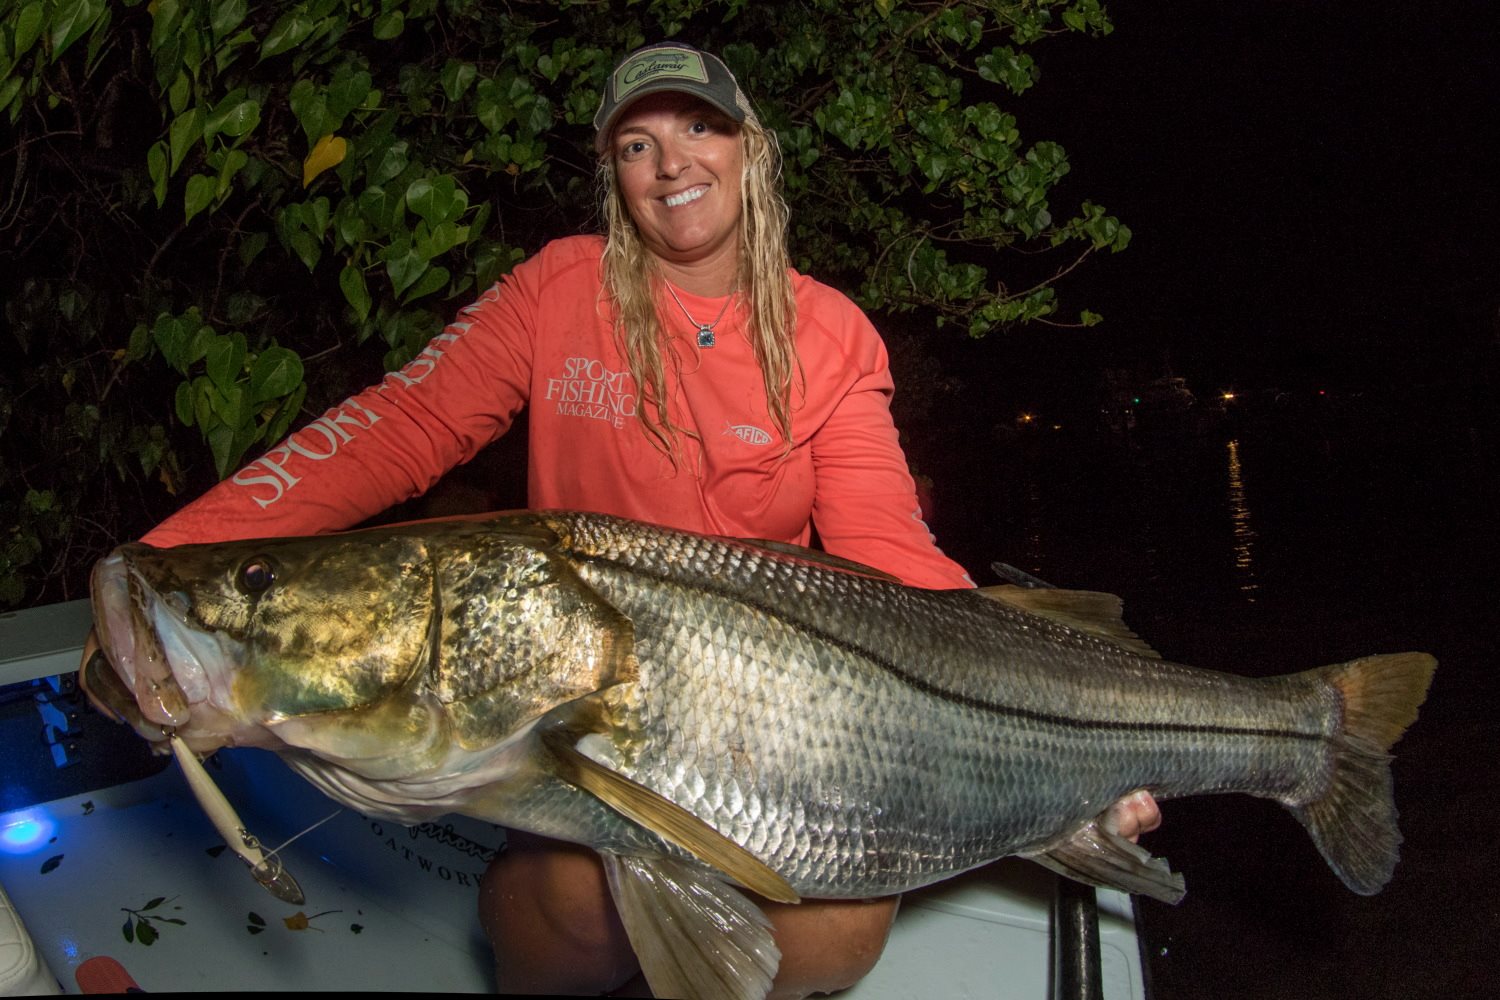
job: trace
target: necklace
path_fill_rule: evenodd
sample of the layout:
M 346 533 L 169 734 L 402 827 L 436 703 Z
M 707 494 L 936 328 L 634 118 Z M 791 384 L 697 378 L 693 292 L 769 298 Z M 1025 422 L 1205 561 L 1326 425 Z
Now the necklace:
M 663 281 L 673 300 L 678 304 L 693 326 L 697 327 L 696 343 L 699 348 L 712 348 L 716 344 L 714 329 L 723 318 L 730 303 L 733 299 L 733 291 L 726 300 L 718 315 L 712 323 L 706 324 L 701 323 L 693 317 L 676 293 L 670 282 Z

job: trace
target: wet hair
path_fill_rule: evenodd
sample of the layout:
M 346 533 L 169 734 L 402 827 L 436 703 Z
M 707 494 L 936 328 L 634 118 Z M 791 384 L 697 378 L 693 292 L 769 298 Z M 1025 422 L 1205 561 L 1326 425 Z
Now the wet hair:
M 795 345 L 796 310 L 786 247 L 788 212 L 781 194 L 781 157 L 775 135 L 747 108 L 746 120 L 737 126 L 725 119 L 726 126 L 738 130 L 743 156 L 735 310 L 749 313 L 745 328 L 759 365 L 771 420 L 787 451 L 791 448 L 791 395 L 798 367 Z M 653 444 L 677 463 L 679 435 L 698 436 L 671 423 L 667 403 L 670 397 L 660 290 L 662 278 L 657 259 L 646 247 L 617 187 L 613 143 L 607 144 L 599 157 L 597 171 L 606 241 L 603 262 L 603 291 L 614 307 L 615 333 L 640 396 L 638 415 Z M 680 361 L 674 354 L 671 360 L 674 370 Z

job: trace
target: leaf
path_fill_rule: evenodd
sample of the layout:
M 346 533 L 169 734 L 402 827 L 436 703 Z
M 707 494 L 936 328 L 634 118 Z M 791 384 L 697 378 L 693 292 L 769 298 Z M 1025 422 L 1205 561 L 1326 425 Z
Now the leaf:
M 350 925 L 350 931 L 355 934 L 363 933 L 362 932 L 364 928 L 362 924 L 354 923 Z
M 263 60 L 287 51 L 299 44 L 311 34 L 315 26 L 313 20 L 303 11 L 299 9 L 285 13 L 272 27 L 262 44 L 260 56 Z
M 283 922 L 288 930 L 299 931 L 308 929 L 309 922 L 305 912 L 300 911 L 290 916 L 283 918 Z
M 404 15 L 401 11 L 397 10 L 377 17 L 373 25 L 372 33 L 375 38 L 382 41 L 394 39 L 400 35 L 404 29 L 405 23 Z
M 269 234 L 265 232 L 246 233 L 239 247 L 239 258 L 242 265 L 248 267 L 265 248 L 269 240 Z
M 241 150 L 235 149 L 228 153 L 220 170 L 217 182 L 216 196 L 222 199 L 228 191 L 233 179 L 248 163 L 248 155 Z
M 13 58 L 18 61 L 26 53 L 39 37 L 44 23 L 43 4 L 40 0 L 36 0 L 20 10 L 16 20 Z
M 303 365 L 299 356 L 287 348 L 273 346 L 260 353 L 252 366 L 250 384 L 250 400 L 252 404 L 259 404 L 285 395 L 294 390 L 303 380 Z
M 59 866 L 65 855 L 59 854 L 49 858 L 40 866 L 40 874 L 44 875 L 50 873 Z
M 135 938 L 134 929 L 134 918 L 127 915 L 127 919 L 122 927 L 122 934 L 127 943 L 134 943 Z
M 390 245 L 385 252 L 387 274 L 391 281 L 394 290 L 398 296 L 414 284 L 428 268 L 427 260 L 412 245 L 408 238 L 401 237 Z
M 450 60 L 445 66 L 440 76 L 445 96 L 452 102 L 458 102 L 477 77 L 477 67 L 471 63 Z
M 196 174 L 188 179 L 184 199 L 185 222 L 190 220 L 209 205 L 216 195 L 217 185 L 215 178 L 202 174 Z
M 410 302 L 435 292 L 445 287 L 449 281 L 450 275 L 447 269 L 439 266 L 433 266 L 426 270 L 419 281 L 413 285 L 408 294 L 403 298 L 403 302 Z
M 326 134 L 320 138 L 304 161 L 302 179 L 303 187 L 307 188 L 315 178 L 325 171 L 336 166 L 344 160 L 347 150 L 347 143 L 345 139 L 331 134 Z
M 304 230 L 299 230 L 291 234 L 289 242 L 293 250 L 309 271 L 314 271 L 321 258 L 322 250 L 321 243 L 310 233 Z
M 403 140 L 391 143 L 383 152 L 370 173 L 370 184 L 375 185 L 382 184 L 396 177 L 404 171 L 408 164 L 408 143 Z
M 248 914 L 249 923 L 255 926 L 262 927 L 266 926 L 266 921 L 257 913 L 250 911 Z
M 219 844 L 209 848 L 205 852 L 211 857 L 216 858 L 227 849 L 227 844 Z
M 345 266 L 340 275 L 339 281 L 340 287 L 346 301 L 354 310 L 361 323 L 367 318 L 371 304 L 371 300 L 366 281 L 362 270 L 351 263 Z
M 214 35 L 218 38 L 225 38 L 243 21 L 247 14 L 247 0 L 219 0 L 213 7 L 210 24 Z
M 204 131 L 206 135 L 224 134 L 234 137 L 240 137 L 253 130 L 260 120 L 260 106 L 258 101 L 246 99 L 231 102 L 238 93 L 236 90 L 217 107 L 205 122 Z
M 84 815 L 90 815 L 95 810 L 95 806 L 91 799 L 82 803 L 81 805 Z M 139 328 L 144 330 L 144 327 Z
M 271 418 L 260 431 L 259 439 L 268 444 L 276 442 L 285 437 L 293 421 L 298 416 L 309 386 L 304 382 L 282 401 Z
M 168 103 L 174 115 L 180 115 L 187 106 L 187 102 L 192 93 L 191 80 L 186 72 L 179 72 L 168 92 Z
M 218 478 L 222 480 L 232 471 L 238 457 L 234 450 L 235 427 L 225 422 L 210 428 L 206 435 L 215 463 L 215 467 Z
M 174 399 L 174 406 L 179 422 L 186 426 L 194 426 L 194 395 L 192 382 L 186 380 L 178 384 Z
M 328 126 L 329 115 L 326 95 L 309 80 L 303 79 L 293 85 L 288 96 L 290 107 L 300 123 L 309 142 L 313 141 L 331 130 Z
M 136 929 L 136 936 L 138 941 L 142 944 L 149 947 L 155 943 L 159 935 L 155 927 L 143 920 L 138 923 Z
M 147 156 L 148 171 L 153 183 L 153 192 L 158 209 L 164 204 L 167 191 L 167 184 L 169 173 L 167 168 L 168 158 L 165 146 L 162 142 L 157 142 L 150 147 Z
M 432 227 L 454 220 L 467 208 L 467 195 L 457 187 L 457 182 L 452 176 L 444 174 L 433 178 L 419 178 L 409 185 L 406 192 L 407 206 Z
M 51 49 L 51 61 L 56 62 L 69 46 L 86 32 L 104 10 L 104 3 L 100 0 L 64 0 L 54 12 L 50 37 Z
M 210 343 L 206 356 L 206 367 L 208 376 L 220 390 L 226 392 L 237 380 L 241 374 L 246 353 L 246 343 L 243 334 L 236 332 L 228 336 L 218 336 Z
M 171 154 L 169 162 L 169 174 L 175 174 L 188 150 L 203 136 L 205 114 L 200 106 L 193 109 L 176 117 L 170 126 L 169 133 Z
M 145 911 L 153 909 L 165 902 L 166 897 L 155 897 L 144 905 L 140 910 Z

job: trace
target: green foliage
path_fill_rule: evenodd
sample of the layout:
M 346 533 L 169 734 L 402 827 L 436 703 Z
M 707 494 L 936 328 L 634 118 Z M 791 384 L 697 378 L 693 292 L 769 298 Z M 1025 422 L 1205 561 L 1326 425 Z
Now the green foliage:
M 1014 101 L 1039 83 L 1031 49 L 1057 33 L 1107 34 L 1111 27 L 1097 0 L 951 0 L 751 4 L 741 0 L 303 0 L 274 4 L 232 0 L 15 0 L 0 11 L 0 114 L 10 126 L 0 157 L 4 350 L 20 362 L 0 376 L 0 438 L 7 475 L 0 501 L 0 603 L 74 595 L 43 591 L 42 580 L 69 580 L 110 542 L 135 534 L 303 418 L 413 358 L 453 312 L 547 239 L 587 229 L 595 219 L 591 122 L 602 81 L 619 54 L 646 41 L 678 36 L 722 54 L 783 144 L 797 264 L 882 313 L 910 312 L 978 334 L 1025 321 L 1097 323 L 1093 312 L 1061 319 L 1056 280 L 1089 254 L 1128 244 L 1129 230 L 1088 201 L 1061 223 L 1052 203 L 1069 163 L 1056 143 L 1024 141 Z

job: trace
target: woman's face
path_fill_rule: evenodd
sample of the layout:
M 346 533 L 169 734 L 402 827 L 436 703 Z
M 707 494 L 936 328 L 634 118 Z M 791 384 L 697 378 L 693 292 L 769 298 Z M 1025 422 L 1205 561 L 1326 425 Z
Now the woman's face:
M 648 249 L 665 263 L 698 269 L 727 263 L 731 277 L 737 261 L 743 158 L 739 127 L 707 103 L 685 94 L 669 92 L 649 95 L 632 104 L 620 118 L 610 139 L 618 189 Z

